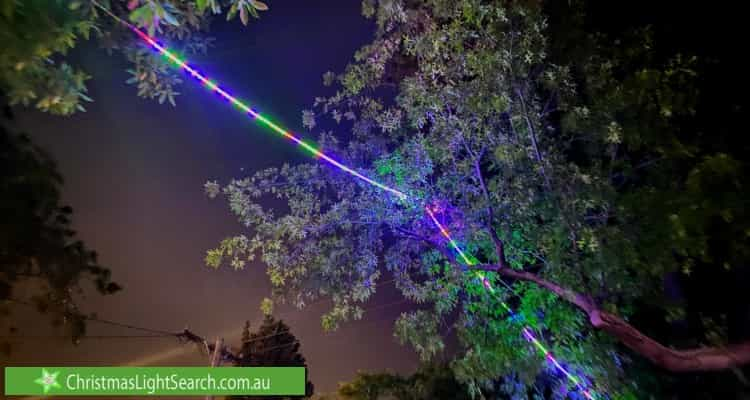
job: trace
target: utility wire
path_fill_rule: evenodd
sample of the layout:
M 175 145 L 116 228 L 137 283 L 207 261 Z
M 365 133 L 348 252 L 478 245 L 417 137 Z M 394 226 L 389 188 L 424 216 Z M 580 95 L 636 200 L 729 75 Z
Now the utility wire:
M 162 330 L 148 328 L 136 326 L 129 324 L 122 323 L 109 320 L 101 319 L 94 317 L 87 317 L 86 320 L 110 325 L 115 326 L 152 333 L 164 336 L 175 335 L 175 333 Z
M 56 340 L 54 339 L 68 340 L 72 337 L 69 336 L 55 335 L 0 335 L 0 340 L 22 341 L 31 340 Z M 140 338 L 138 339 L 149 338 L 174 338 L 174 334 L 168 335 L 88 335 L 77 338 L 81 340 L 98 339 L 133 339 Z
M 174 338 L 186 342 L 191 342 L 205 346 L 208 351 L 215 351 L 215 345 L 210 343 L 203 337 L 185 329 L 181 332 L 171 332 L 155 329 L 93 317 L 84 317 L 87 320 L 133 330 L 143 331 L 153 333 L 149 335 L 85 335 L 79 339 L 84 340 L 140 339 L 165 338 Z M 0 338 L 15 341 L 44 340 L 69 339 L 69 336 L 51 335 L 20 336 L 6 335 Z M 222 360 L 239 364 L 240 357 L 232 353 L 225 345 L 221 350 Z M 405 303 L 409 300 L 403 299 L 402 300 L 363 308 L 363 312 L 376 310 Z M 255 337 L 242 343 L 252 343 L 289 333 L 292 329 L 287 329 L 273 334 Z M 294 345 L 300 343 L 296 340 L 292 342 L 278 346 L 262 349 L 265 352 Z M 36 305 L 26 301 L 14 299 L 6 299 L 9 301 L 31 307 Z M 396 279 L 392 279 L 375 284 L 380 286 L 392 283 Z M 322 299 L 309 304 L 319 303 L 330 299 Z M 295 310 L 297 315 L 301 310 Z
M 118 322 L 100 318 L 93 316 L 82 316 L 83 320 L 90 321 L 135 330 L 151 333 L 157 335 L 167 336 L 171 335 L 173 336 L 176 334 L 174 332 L 137 326 L 130 324 Z M 7 301 L 31 307 L 37 307 L 37 305 L 31 302 L 26 301 L 17 299 L 4 299 Z
M 171 332 L 163 330 L 144 327 L 131 324 L 113 321 L 92 316 L 83 316 L 85 320 L 128 329 L 152 333 L 151 335 L 85 335 L 80 337 L 81 340 L 90 339 L 114 339 L 137 338 L 159 338 L 174 337 L 185 340 L 194 341 L 193 339 L 198 339 L 202 342 L 206 340 L 186 329 L 181 332 Z M 22 340 L 29 339 L 33 340 L 54 339 L 69 339 L 69 336 L 54 335 L 20 336 L 10 335 L 0 336 L 0 339 L 17 339 Z M 384 308 L 399 304 L 405 303 L 406 299 L 402 301 L 372 306 L 363 308 L 363 312 Z M 285 330 L 274 334 L 252 338 L 249 342 L 257 341 L 281 335 L 291 330 Z M 36 307 L 36 305 L 30 302 L 17 299 L 5 299 L 8 301 L 31 307 Z M 396 278 L 378 282 L 375 286 L 383 286 L 394 282 Z M 307 304 L 307 307 L 330 300 L 329 298 L 323 298 Z M 295 316 L 300 314 L 302 310 L 297 309 L 293 311 Z M 287 317 L 286 320 L 295 319 Z

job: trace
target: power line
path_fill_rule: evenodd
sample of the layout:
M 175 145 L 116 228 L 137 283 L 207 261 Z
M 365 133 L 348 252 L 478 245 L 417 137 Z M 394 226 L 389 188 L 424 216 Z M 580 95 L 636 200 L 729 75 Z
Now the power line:
M 89 321 L 121 327 L 129 329 L 142 331 L 151 333 L 157 335 L 161 335 L 166 336 L 170 335 L 174 336 L 176 333 L 163 330 L 142 327 L 130 324 L 113 321 L 99 318 L 95 316 L 82 316 L 83 320 Z M 27 301 L 16 299 L 9 298 L 4 300 L 31 307 L 37 307 L 37 305 Z M 65 312 L 60 311 L 61 314 Z
M 168 335 L 87 335 L 76 338 L 80 340 L 101 339 L 129 339 L 166 338 L 174 338 L 174 334 Z M 53 340 L 58 339 L 63 340 L 67 340 L 71 339 L 71 336 L 55 335 L 0 335 L 0 340 L 20 341 L 33 340 Z
M 101 319 L 94 317 L 86 317 L 86 320 L 110 325 L 115 326 L 136 330 L 167 336 L 170 335 L 174 337 L 175 333 L 162 330 L 148 328 L 136 326 L 129 324 L 122 323 L 109 320 Z
M 78 338 L 80 340 L 132 339 L 157 338 L 166 338 L 170 337 L 192 341 L 204 341 L 206 340 L 186 329 L 181 332 L 171 332 L 163 330 L 138 326 L 132 324 L 119 322 L 100 318 L 93 316 L 83 316 L 85 320 L 119 327 L 134 330 L 152 333 L 151 335 L 85 335 Z M 70 339 L 70 336 L 54 335 L 17 336 L 13 335 L 3 335 L 0 339 L 15 340 L 43 340 Z M 406 302 L 406 300 L 397 302 L 384 304 L 363 308 L 363 312 L 384 308 L 399 304 Z M 244 342 L 250 342 L 257 341 L 281 335 L 290 331 L 289 329 L 274 334 L 256 337 Z M 31 307 L 36 307 L 36 305 L 27 301 L 16 299 L 4 299 L 11 302 Z M 376 287 L 386 285 L 395 281 L 395 278 L 376 283 Z M 329 297 L 314 301 L 306 306 L 309 306 L 330 300 Z M 295 316 L 302 310 L 294 310 Z M 294 318 L 286 318 L 287 321 Z

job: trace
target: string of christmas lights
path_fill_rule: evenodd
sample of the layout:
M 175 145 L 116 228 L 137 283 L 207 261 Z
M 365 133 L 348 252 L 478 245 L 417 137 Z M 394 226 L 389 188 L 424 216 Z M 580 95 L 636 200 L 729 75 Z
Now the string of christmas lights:
M 547 348 L 535 337 L 527 325 L 522 330 L 524 337 L 533 344 L 544 356 L 548 360 L 553 364 L 555 368 L 559 371 L 580 390 L 584 397 L 591 400 L 595 399 L 593 392 L 584 386 L 581 379 L 573 375 L 563 367 Z M 439 221 L 430 207 L 424 207 L 427 213 L 449 243 L 468 266 L 476 265 L 475 261 L 467 257 L 457 244 L 445 227 Z M 484 286 L 490 293 L 494 294 L 495 290 L 486 276 L 482 271 L 474 271 Z M 517 315 L 505 302 L 500 301 L 501 306 L 511 315 Z M 509 290 L 513 291 L 511 287 L 501 281 Z
M 151 47 L 175 65 L 202 83 L 210 90 L 218 94 L 255 120 L 290 140 L 309 152 L 315 157 L 324 161 L 364 182 L 395 195 L 401 200 L 407 200 L 408 196 L 404 193 L 387 185 L 374 180 L 339 162 L 292 133 L 282 128 L 226 91 L 213 81 L 209 79 L 147 34 L 133 25 L 115 15 L 108 9 L 102 6 L 94 0 L 91 0 L 94 5 L 116 20 L 130 29 Z M 582 395 L 590 400 L 597 398 L 594 393 L 583 385 L 583 380 L 570 373 L 534 335 L 529 327 L 524 327 L 522 331 L 525 338 L 533 344 L 545 358 L 577 388 L 581 391 Z M 466 256 L 447 230 L 439 221 L 430 207 L 425 205 L 424 210 L 451 246 L 468 266 L 477 264 Z M 490 293 L 494 293 L 495 289 L 483 273 L 476 272 L 483 285 Z M 511 314 L 516 315 L 507 304 L 501 301 L 503 308 Z

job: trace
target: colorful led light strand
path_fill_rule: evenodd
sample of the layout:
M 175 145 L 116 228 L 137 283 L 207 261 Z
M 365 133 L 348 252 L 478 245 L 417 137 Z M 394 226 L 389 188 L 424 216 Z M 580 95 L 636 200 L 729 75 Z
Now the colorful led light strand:
M 280 127 L 242 102 L 208 79 L 193 68 L 184 61 L 180 59 L 158 43 L 151 37 L 140 30 L 131 26 L 135 33 L 139 35 L 143 40 L 178 66 L 203 83 L 210 89 L 215 92 L 264 125 L 301 146 L 310 152 L 316 157 L 324 160 L 341 170 L 365 182 L 395 195 L 403 200 L 407 197 L 404 193 L 369 178 L 339 162 L 305 142 L 300 138 Z
M 527 326 L 522 329 L 524 337 L 534 345 L 554 366 L 559 371 L 580 390 L 584 397 L 591 400 L 595 399 L 594 394 L 582 384 L 581 379 L 573 375 L 564 368 L 552 354 L 533 334 Z M 448 231 L 439 221 L 430 207 L 425 207 L 426 212 L 440 231 L 440 232 L 468 266 L 477 264 L 473 260 L 467 257 L 457 244 Z M 488 279 L 482 271 L 475 271 L 483 285 L 490 293 L 494 294 L 495 290 Z M 517 315 L 505 302 L 500 301 L 501 306 L 511 315 Z M 512 291 L 512 288 L 507 288 Z
M 131 24 L 118 17 L 94 0 L 91 0 L 94 5 L 116 20 L 129 28 L 148 44 L 176 65 L 182 69 L 241 110 L 269 128 L 294 142 L 314 155 L 341 170 L 369 184 L 395 195 L 401 200 L 405 200 L 409 197 L 403 192 L 376 181 L 337 161 L 296 136 L 280 127 L 230 94 L 200 73 L 185 61 L 176 56 L 150 36 Z M 560 364 L 546 347 L 536 338 L 528 327 L 523 327 L 523 334 L 564 376 L 578 388 L 587 399 L 594 400 L 595 396 L 591 391 L 583 386 L 582 380 L 571 374 L 565 367 Z M 425 211 L 452 247 L 466 264 L 470 266 L 475 264 L 460 248 L 447 230 L 439 221 L 430 207 L 425 205 Z M 487 290 L 494 294 L 495 290 L 482 272 L 477 271 L 477 275 Z M 501 305 L 511 314 L 515 315 L 512 309 L 505 303 L 501 301 Z

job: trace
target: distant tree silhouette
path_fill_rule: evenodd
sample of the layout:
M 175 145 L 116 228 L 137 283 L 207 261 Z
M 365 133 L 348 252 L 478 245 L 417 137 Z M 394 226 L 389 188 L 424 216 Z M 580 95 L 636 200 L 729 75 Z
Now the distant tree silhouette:
M 238 358 L 237 366 L 245 367 L 268 366 L 306 366 L 306 360 L 300 352 L 300 344 L 296 337 L 292 334 L 289 327 L 281 320 L 276 320 L 272 315 L 267 315 L 256 332 L 250 332 L 250 324 L 247 320 L 242 333 L 242 344 Z M 289 397 L 271 396 L 263 397 L 253 396 L 236 396 L 231 399 L 285 399 Z M 308 379 L 306 383 L 306 396 L 310 397 L 313 393 L 314 386 Z
M 377 400 L 384 399 L 407 400 L 427 400 L 438 399 L 467 400 L 471 399 L 467 385 L 459 383 L 447 364 L 427 364 L 422 366 L 413 374 L 409 376 L 404 376 L 390 372 L 358 372 L 356 377 L 352 381 L 340 384 L 337 394 L 340 400 Z
M 60 191 L 63 180 L 56 167 L 55 162 L 26 135 L 11 132 L 4 124 L 13 118 L 8 107 L 3 107 L 5 116 L 0 123 L 0 218 L 0 303 L 12 300 L 30 302 L 41 312 L 49 312 L 62 318 L 55 318 L 55 322 L 64 324 L 69 329 L 74 341 L 85 334 L 85 316 L 80 313 L 73 296 L 80 292 L 82 282 L 90 280 L 101 294 L 110 294 L 121 290 L 120 286 L 110 280 L 110 271 L 97 263 L 97 254 L 86 247 L 82 241 L 75 239 L 76 232 L 71 229 L 72 208 L 61 204 Z M 20 284 L 32 281 L 36 283 L 34 293 L 17 293 Z M 0 316 L 0 325 L 9 324 L 11 333 L 15 331 L 6 312 Z M 2 345 L 4 353 L 10 351 L 7 343 Z

